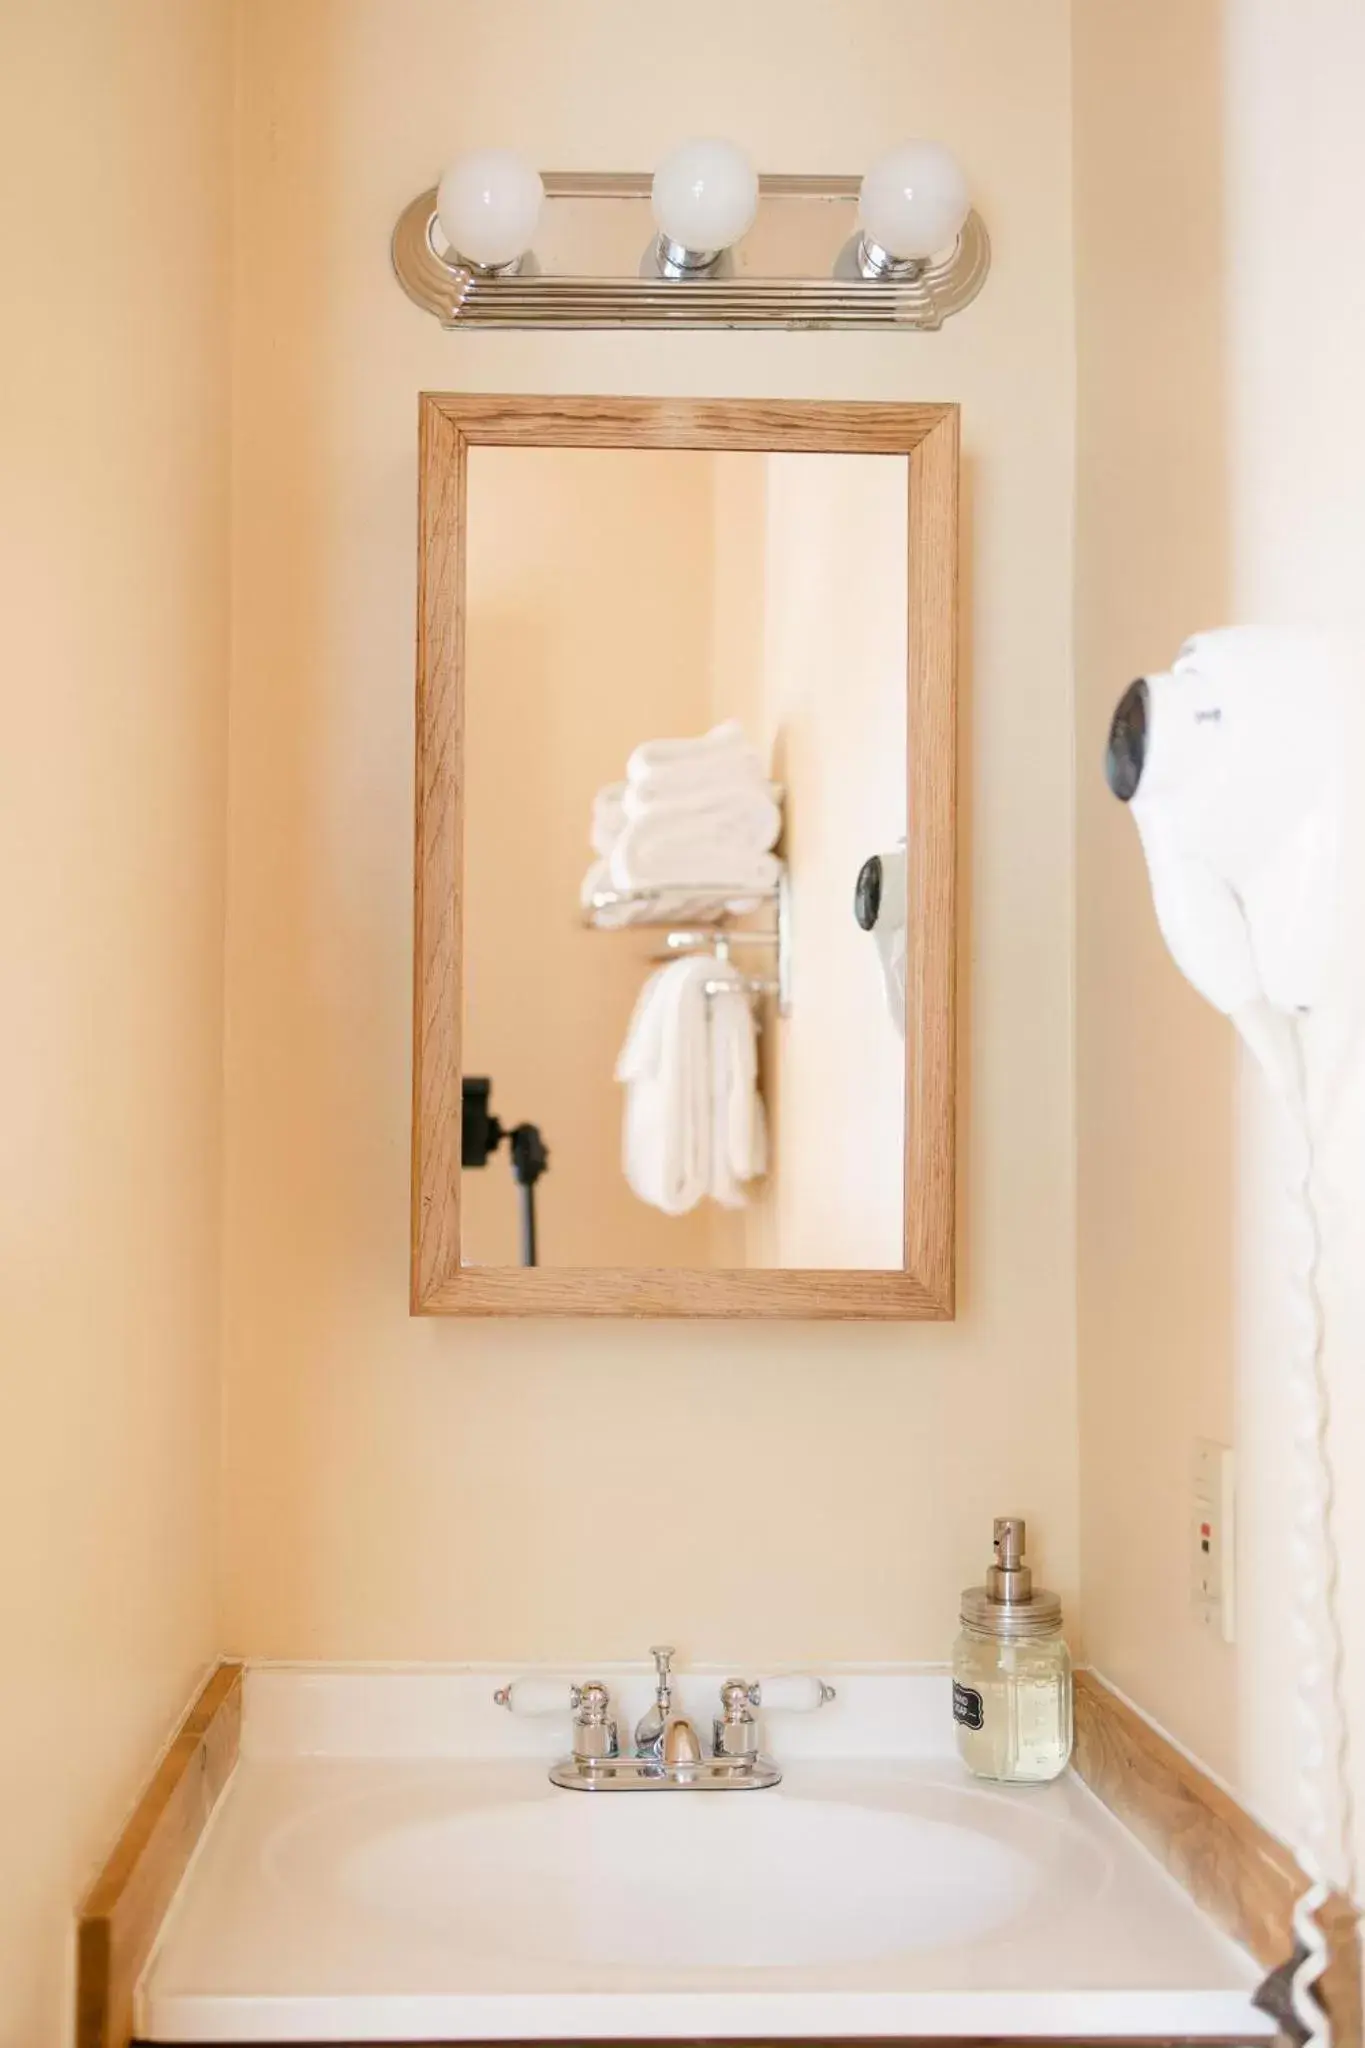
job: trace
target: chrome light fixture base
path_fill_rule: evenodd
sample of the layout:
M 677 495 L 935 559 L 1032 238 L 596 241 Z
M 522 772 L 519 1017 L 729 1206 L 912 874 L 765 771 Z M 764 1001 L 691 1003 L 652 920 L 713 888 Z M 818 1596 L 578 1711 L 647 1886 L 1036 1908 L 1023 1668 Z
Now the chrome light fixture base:
M 661 233 L 656 238 L 640 274 L 672 279 L 714 277 L 722 273 L 731 275 L 733 266 L 727 262 L 729 250 L 693 250 Z
M 434 236 L 436 188 L 415 197 L 397 221 L 391 246 L 395 272 L 409 298 L 450 328 L 935 329 L 976 298 L 990 267 L 989 240 L 979 215 L 970 213 L 954 250 L 942 259 L 865 274 L 858 253 L 865 243 L 857 228 L 857 177 L 762 176 L 758 214 L 750 231 L 711 268 L 698 269 L 699 253 L 661 245 L 650 204 L 651 177 L 633 173 L 546 173 L 546 201 L 534 251 L 499 273 L 479 271 L 440 248 Z
M 449 246 L 438 219 L 433 198 L 432 212 L 424 227 L 428 253 L 432 262 L 451 275 L 466 273 L 481 281 L 502 280 L 540 275 L 540 268 L 534 251 L 528 250 L 500 265 L 482 265 L 462 256 Z M 397 258 L 397 231 L 395 231 L 394 245 L 395 265 Z
M 854 260 L 858 274 L 867 279 L 888 280 L 907 280 L 920 277 L 928 266 L 925 258 L 897 258 L 864 232 L 857 237 Z

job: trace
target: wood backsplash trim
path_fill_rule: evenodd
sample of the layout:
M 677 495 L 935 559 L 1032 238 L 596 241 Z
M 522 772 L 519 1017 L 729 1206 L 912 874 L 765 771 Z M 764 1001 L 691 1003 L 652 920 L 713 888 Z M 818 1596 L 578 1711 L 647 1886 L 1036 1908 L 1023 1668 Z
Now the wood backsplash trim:
M 126 2048 L 133 2038 L 134 1991 L 163 1919 L 209 1817 L 237 1761 L 240 1745 L 243 1665 L 224 1661 L 213 1672 L 187 1713 L 155 1773 L 81 1906 L 77 1934 L 75 2048 Z
M 1284 1962 L 1293 1952 L 1292 1910 L 1307 1881 L 1290 1851 L 1252 1818 L 1236 1800 L 1121 1699 L 1093 1672 L 1081 1671 L 1075 1679 L 1075 1768 L 1092 1791 L 1157 1858 L 1204 1912 L 1270 1970 Z M 1332 1954 L 1322 1988 L 1332 2023 L 1335 2048 L 1362 2048 L 1360 1951 L 1357 1914 L 1349 1901 L 1338 1895 L 1322 1915 Z

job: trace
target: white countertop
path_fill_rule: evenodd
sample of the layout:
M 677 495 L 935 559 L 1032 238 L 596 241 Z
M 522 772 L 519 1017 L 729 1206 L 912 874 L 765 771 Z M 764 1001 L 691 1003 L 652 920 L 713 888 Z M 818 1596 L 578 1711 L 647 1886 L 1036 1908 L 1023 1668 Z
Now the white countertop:
M 969 1778 L 955 1758 L 944 1673 L 832 1673 L 840 1698 L 816 1716 L 770 1716 L 764 1744 L 785 1770 L 781 1787 L 742 1794 L 584 1794 L 551 1788 L 545 1764 L 567 1746 L 567 1722 L 517 1720 L 491 1706 L 491 1690 L 512 1672 L 326 1671 L 277 1667 L 248 1672 L 242 1759 L 195 1857 L 137 1994 L 137 2032 L 149 2040 L 188 2042 L 1008 2035 L 1269 2037 L 1274 2029 L 1247 2001 L 1260 1973 L 1072 1775 L 1043 1788 L 993 1788 Z M 606 1671 L 626 1726 L 649 1694 L 643 1674 Z M 707 1725 L 716 1676 L 683 1676 L 682 1707 Z

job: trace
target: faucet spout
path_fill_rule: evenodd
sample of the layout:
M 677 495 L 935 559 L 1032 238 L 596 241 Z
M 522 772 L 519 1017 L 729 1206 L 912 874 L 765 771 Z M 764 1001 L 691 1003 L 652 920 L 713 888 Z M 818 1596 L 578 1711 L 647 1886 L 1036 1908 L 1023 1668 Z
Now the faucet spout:
M 684 1717 L 679 1716 L 671 1719 L 666 1726 L 662 1749 L 662 1761 L 667 1765 L 695 1764 L 701 1762 L 701 1744 L 692 1723 Z

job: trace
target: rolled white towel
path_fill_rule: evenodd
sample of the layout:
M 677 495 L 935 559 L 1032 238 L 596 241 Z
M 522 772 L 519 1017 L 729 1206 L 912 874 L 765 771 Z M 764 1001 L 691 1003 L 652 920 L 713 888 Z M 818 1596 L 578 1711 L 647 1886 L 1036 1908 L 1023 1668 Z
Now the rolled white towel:
M 593 801 L 590 841 L 593 851 L 604 859 L 609 855 L 625 823 L 623 804 L 627 785 L 621 781 L 603 786 L 596 794 Z
M 685 793 L 657 794 L 636 785 L 627 785 L 620 806 L 621 821 L 617 840 L 627 825 L 641 820 L 674 821 L 700 831 L 743 832 L 757 850 L 769 850 L 781 835 L 780 785 L 758 783 L 708 785 Z
M 713 959 L 698 957 L 679 960 L 655 972 L 640 994 L 616 1068 L 616 1076 L 626 1087 L 622 1159 L 626 1180 L 638 1198 L 668 1214 L 685 1214 L 707 1194 L 710 1174 L 712 1116 L 708 1002 L 704 986 L 716 969 Z
M 766 785 L 766 773 L 755 755 L 747 761 L 728 757 L 714 765 L 706 762 L 682 762 L 676 765 L 627 777 L 627 788 L 644 796 L 663 798 L 695 796 L 704 792 L 734 789 L 742 791 L 763 789 Z
M 613 887 L 623 890 L 670 885 L 682 888 L 721 888 L 734 884 L 733 893 L 768 894 L 776 885 L 781 864 L 746 830 L 724 827 L 715 819 L 696 827 L 686 819 L 651 814 L 628 823 L 607 863 Z
M 754 754 L 739 719 L 725 719 L 720 724 L 686 739 L 643 739 L 626 764 L 626 777 L 650 774 L 661 768 L 672 768 L 681 762 L 716 762 L 728 754 Z
M 738 723 L 732 721 L 697 740 L 665 740 L 646 742 L 635 750 L 627 763 L 627 788 L 643 795 L 674 798 L 722 788 L 756 789 L 766 785 L 766 771 L 757 753 L 744 739 Z

